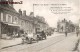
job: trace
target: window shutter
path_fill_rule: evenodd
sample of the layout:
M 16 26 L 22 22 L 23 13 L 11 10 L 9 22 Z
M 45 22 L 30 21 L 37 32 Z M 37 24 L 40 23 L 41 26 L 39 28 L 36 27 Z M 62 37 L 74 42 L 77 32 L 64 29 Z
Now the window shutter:
M 3 13 L 1 13 L 1 21 L 3 21 Z
M 6 22 L 8 22 L 8 14 L 6 14 Z
M 11 24 L 12 22 L 12 16 L 10 14 L 11 18 Z

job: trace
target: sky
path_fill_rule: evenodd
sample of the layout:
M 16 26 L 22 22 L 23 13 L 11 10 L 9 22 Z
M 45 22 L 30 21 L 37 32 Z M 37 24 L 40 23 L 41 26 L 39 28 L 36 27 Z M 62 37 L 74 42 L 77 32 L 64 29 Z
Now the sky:
M 79 3 L 80 1 L 78 0 L 14 0 L 14 2 L 18 2 L 23 1 L 23 4 L 14 4 L 14 8 L 18 11 L 20 8 L 23 12 L 23 10 L 26 10 L 26 14 L 29 15 L 31 11 L 32 13 L 34 11 L 34 15 L 37 16 L 35 15 L 43 16 L 49 25 L 49 26 L 53 27 L 57 27 L 57 21 L 60 20 L 64 19 L 64 18 L 68 20 L 70 20 L 74 23 L 78 23 L 80 18 L 79 15 L 80 17 L 79 13 L 80 14 L 79 8 L 80 4 Z M 50 8 L 53 7 L 57 7 L 55 6 L 61 7 L 71 7 L 68 9 L 72 9 L 70 11 L 70 13 L 64 14 L 55 14 L 54 11 L 52 12 L 51 10 L 57 10 L 54 8 Z M 63 6 L 64 5 L 50 5 L 53 4 L 67 4 Z M 33 7 L 33 4 L 40 4 L 38 5 L 34 5 Z M 49 4 L 47 6 L 42 4 Z M 34 10 L 33 9 L 34 7 Z M 63 9 L 64 8 L 62 8 L 62 9 Z M 59 9 L 58 8 L 58 10 L 59 10 Z

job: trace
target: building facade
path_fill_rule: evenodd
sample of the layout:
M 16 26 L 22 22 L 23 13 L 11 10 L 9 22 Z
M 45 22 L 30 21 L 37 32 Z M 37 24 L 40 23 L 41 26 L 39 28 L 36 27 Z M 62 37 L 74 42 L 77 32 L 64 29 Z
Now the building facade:
M 14 9 L 12 4 L 0 4 L 0 33 L 1 37 L 5 35 L 2 34 L 9 34 L 9 35 L 13 34 L 13 32 L 17 33 L 19 29 L 19 23 L 18 25 L 19 21 L 18 23 L 19 16 L 15 9 Z M 10 1 L 14 2 L 12 1 L 14 0 L 1 0 L 1 2 Z
M 38 30 L 43 31 L 44 29 L 44 31 L 48 29 L 48 25 L 46 21 L 45 22 L 45 18 L 40 16 L 36 16 L 35 18 L 37 22 L 37 26 L 36 29 L 40 29 Z
M 19 13 L 20 18 L 19 16 L 20 25 L 20 29 L 27 33 L 33 33 L 34 32 L 34 28 L 33 23 L 34 22 L 32 17 L 31 19 L 31 17 L 26 15 L 26 11 L 23 11 L 23 14 L 20 8 Z

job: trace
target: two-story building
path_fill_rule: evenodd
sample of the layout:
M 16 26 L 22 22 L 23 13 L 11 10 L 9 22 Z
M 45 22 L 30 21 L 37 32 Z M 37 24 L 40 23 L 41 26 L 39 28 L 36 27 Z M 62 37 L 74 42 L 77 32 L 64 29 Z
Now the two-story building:
M 32 17 L 31 19 L 31 17 L 26 15 L 26 11 L 24 9 L 23 14 L 20 8 L 19 10 L 19 14 L 20 18 L 19 16 L 20 26 L 20 30 L 22 30 L 27 33 L 33 33 L 34 30 L 33 27 L 34 29 L 33 24 L 34 22 Z
M 19 20 L 18 22 L 19 17 L 18 19 L 19 15 L 13 7 L 13 4 L 0 4 L 0 37 L 2 37 L 4 33 L 5 34 L 9 34 L 9 35 L 13 34 L 13 32 L 17 33 L 19 29 Z M 1 0 L 1 2 L 9 1 L 13 2 L 13 0 Z

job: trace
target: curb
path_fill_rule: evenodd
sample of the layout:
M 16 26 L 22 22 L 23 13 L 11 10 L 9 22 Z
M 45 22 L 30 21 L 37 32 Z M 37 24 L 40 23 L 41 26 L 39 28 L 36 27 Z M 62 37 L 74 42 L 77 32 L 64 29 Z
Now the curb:
M 9 46 L 7 46 L 0 49 L 0 50 L 11 47 L 23 44 L 21 43 L 18 44 Z

